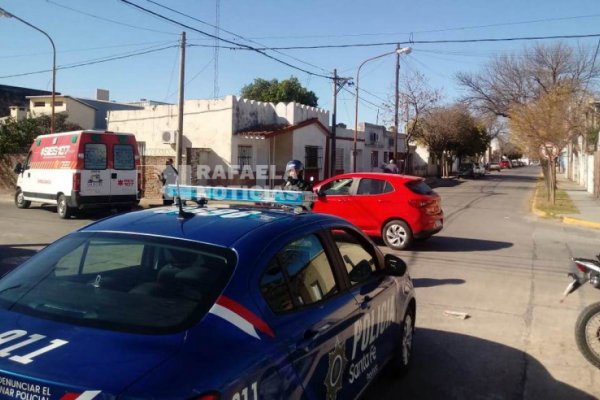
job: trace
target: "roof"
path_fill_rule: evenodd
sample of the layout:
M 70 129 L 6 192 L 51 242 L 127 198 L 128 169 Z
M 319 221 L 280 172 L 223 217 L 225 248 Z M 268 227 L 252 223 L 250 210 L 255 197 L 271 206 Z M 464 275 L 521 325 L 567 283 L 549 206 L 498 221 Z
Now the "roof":
M 322 124 L 318 118 L 311 118 L 299 123 L 291 125 L 289 124 L 283 124 L 261 125 L 238 131 L 234 134 L 247 138 L 252 138 L 263 139 L 291 132 L 304 127 L 315 124 L 325 135 L 329 136 L 331 131 L 323 124 Z
M 268 229 L 270 237 L 286 231 L 293 226 L 297 226 L 299 222 L 321 221 L 327 219 L 337 218 L 323 214 L 304 213 L 298 214 L 289 211 L 264 209 L 244 206 L 232 206 L 228 209 L 209 207 L 202 208 L 185 207 L 186 211 L 198 214 L 186 219 L 178 219 L 178 210 L 174 207 L 164 207 L 122 214 L 93 223 L 79 230 L 84 231 L 119 232 L 167 237 L 208 243 L 224 247 L 230 247 L 238 240 L 249 233 L 263 228 Z M 243 211 L 237 216 L 232 215 L 237 211 Z M 230 214 L 225 214 L 223 210 L 228 210 Z
M 408 175 L 378 172 L 353 172 L 347 173 L 337 175 L 331 178 L 348 178 L 352 177 L 365 178 L 380 178 L 391 179 L 414 180 L 423 180 L 423 177 Z

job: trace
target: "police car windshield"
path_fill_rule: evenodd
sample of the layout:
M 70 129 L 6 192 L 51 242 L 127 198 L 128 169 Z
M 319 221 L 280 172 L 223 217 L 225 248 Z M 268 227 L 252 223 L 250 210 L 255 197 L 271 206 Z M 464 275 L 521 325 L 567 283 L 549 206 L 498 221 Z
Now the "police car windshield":
M 0 308 L 48 319 L 104 329 L 143 333 L 169 333 L 188 328 L 205 315 L 221 293 L 230 278 L 236 263 L 235 253 L 229 249 L 186 241 L 118 233 L 91 233 L 79 232 L 67 236 L 42 251 L 0 281 Z

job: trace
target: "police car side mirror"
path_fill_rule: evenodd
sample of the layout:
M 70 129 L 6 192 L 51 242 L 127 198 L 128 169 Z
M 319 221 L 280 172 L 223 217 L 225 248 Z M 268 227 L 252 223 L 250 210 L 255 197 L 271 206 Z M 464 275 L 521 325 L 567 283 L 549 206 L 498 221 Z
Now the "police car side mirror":
M 390 254 L 386 254 L 384 258 L 385 265 L 384 268 L 384 274 L 392 276 L 404 276 L 407 270 L 407 266 L 405 262 L 400 258 L 394 255 Z
M 14 173 L 19 174 L 22 172 L 23 172 L 23 168 L 21 163 L 19 163 L 21 162 L 17 163 L 14 169 Z

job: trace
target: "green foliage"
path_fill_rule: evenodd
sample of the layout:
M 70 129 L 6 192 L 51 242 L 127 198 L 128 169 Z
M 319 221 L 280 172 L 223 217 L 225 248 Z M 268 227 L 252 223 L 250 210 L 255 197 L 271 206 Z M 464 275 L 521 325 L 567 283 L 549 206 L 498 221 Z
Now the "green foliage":
M 0 124 L 0 155 L 10 154 L 14 154 L 26 151 L 37 135 L 50 133 L 51 120 L 50 116 L 44 115 L 36 118 L 27 118 L 19 121 L 9 118 L 2 124 Z M 55 114 L 55 132 L 63 132 L 83 129 L 79 125 L 71 123 L 67 121 L 68 116 L 64 113 Z
M 243 87 L 241 91 L 241 97 L 247 99 L 274 103 L 283 102 L 285 103 L 294 102 L 315 107 L 318 105 L 318 99 L 314 92 L 308 90 L 301 85 L 298 79 L 294 77 L 290 77 L 289 79 L 280 81 L 274 79 L 269 81 L 261 78 L 256 78 L 253 83 Z

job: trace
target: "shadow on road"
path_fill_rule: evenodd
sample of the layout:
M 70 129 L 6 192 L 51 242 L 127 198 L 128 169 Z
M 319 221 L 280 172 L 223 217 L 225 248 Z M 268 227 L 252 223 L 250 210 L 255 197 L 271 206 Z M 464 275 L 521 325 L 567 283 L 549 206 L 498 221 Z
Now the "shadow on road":
M 444 279 L 422 278 L 413 279 L 414 287 L 429 287 L 445 285 L 455 285 L 464 284 L 466 280 L 460 279 Z
M 124 212 L 122 211 L 120 212 L 115 209 L 103 208 L 94 208 L 90 209 L 81 210 L 77 211 L 77 215 L 71 218 L 84 219 L 88 219 L 94 221 L 113 215 Z M 37 207 L 31 207 L 32 209 L 35 208 L 48 212 L 56 214 L 57 213 L 57 209 L 56 205 L 44 204 Z M 59 219 L 58 215 L 55 216 Z M 134 209 L 137 210 L 138 208 Z
M 473 251 L 489 251 L 502 249 L 512 247 L 514 243 L 506 242 L 485 240 L 442 236 L 437 236 L 437 235 L 430 238 L 426 241 L 416 241 L 410 250 L 423 252 L 430 251 L 458 252 Z
M 393 378 L 391 374 L 382 374 L 373 383 L 364 395 L 364 399 L 469 399 L 590 399 L 594 397 L 574 387 L 554 379 L 541 363 L 534 358 L 520 350 L 501 344 L 467 335 L 429 329 L 417 329 L 414 338 L 414 351 L 412 363 L 407 374 L 401 378 Z
M 48 245 L 48 243 L 37 243 L 35 244 L 16 244 L 0 245 L 0 277 L 13 269 L 35 254 L 39 249 Z

